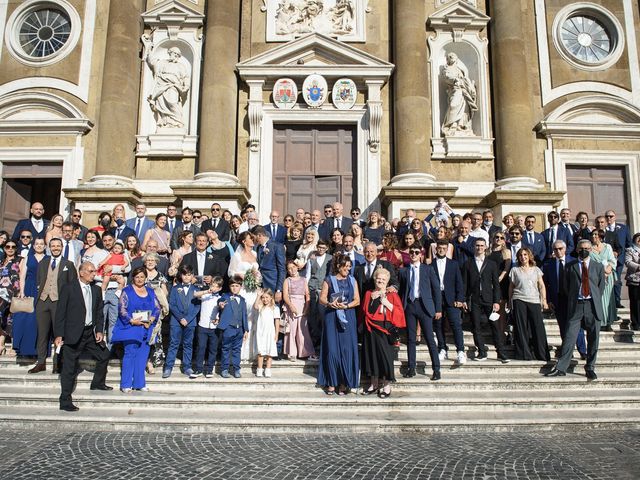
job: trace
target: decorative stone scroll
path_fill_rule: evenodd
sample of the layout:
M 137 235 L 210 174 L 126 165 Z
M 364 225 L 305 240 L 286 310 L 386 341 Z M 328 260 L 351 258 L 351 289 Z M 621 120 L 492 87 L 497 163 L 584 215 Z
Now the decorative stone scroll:
M 284 42 L 312 32 L 322 33 L 336 38 L 342 41 L 361 42 L 365 41 L 365 14 L 371 11 L 368 5 L 368 0 L 263 0 L 262 11 L 266 11 L 266 42 Z

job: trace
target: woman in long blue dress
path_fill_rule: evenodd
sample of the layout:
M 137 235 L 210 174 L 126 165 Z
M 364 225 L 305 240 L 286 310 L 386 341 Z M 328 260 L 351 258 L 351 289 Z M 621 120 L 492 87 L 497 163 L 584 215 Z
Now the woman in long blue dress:
M 360 303 L 360 297 L 354 277 L 350 275 L 351 261 L 348 256 L 339 254 L 332 259 L 332 274 L 325 279 L 320 296 L 320 303 L 326 307 L 321 344 L 318 384 L 323 387 L 326 394 L 331 395 L 337 393 L 341 395 L 348 393 L 350 389 L 356 389 L 359 384 L 359 363 L 357 337 L 357 329 L 356 308 Z
M 13 347 L 18 356 L 37 356 L 37 351 L 36 345 L 37 337 L 37 324 L 35 310 L 35 302 L 37 294 L 37 270 L 40 262 L 47 256 L 45 252 L 46 247 L 44 239 L 36 238 L 33 245 L 26 258 L 21 261 L 20 268 L 20 297 L 33 297 L 34 301 L 34 311 L 30 313 L 22 312 L 13 314 Z
M 160 306 L 153 289 L 145 285 L 147 278 L 146 268 L 142 266 L 132 270 L 132 284 L 122 289 L 119 301 L 119 315 L 113 330 L 112 343 L 122 343 L 124 348 L 124 355 L 122 360 L 120 390 L 124 393 L 129 393 L 133 390 L 148 391 L 146 386 L 145 369 L 149 355 L 151 337 L 155 324 L 160 314 Z

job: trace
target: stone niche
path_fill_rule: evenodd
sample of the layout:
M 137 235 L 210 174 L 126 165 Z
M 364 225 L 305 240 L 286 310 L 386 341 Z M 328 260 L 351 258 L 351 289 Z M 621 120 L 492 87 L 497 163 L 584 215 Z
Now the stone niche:
M 201 64 L 203 15 L 177 1 L 167 1 L 142 14 L 146 32 L 141 39 L 144 46 L 142 55 L 143 65 L 140 106 L 140 119 L 137 140 L 136 157 L 171 157 L 180 158 L 196 156 L 199 92 Z
M 437 100 L 432 101 L 432 125 L 431 142 L 433 159 L 448 160 L 493 160 L 493 139 L 491 134 L 487 39 L 479 35 L 486 27 L 489 17 L 476 9 L 467 1 L 457 0 L 446 4 L 429 17 L 427 23 L 428 29 L 435 33 L 428 38 L 432 98 Z

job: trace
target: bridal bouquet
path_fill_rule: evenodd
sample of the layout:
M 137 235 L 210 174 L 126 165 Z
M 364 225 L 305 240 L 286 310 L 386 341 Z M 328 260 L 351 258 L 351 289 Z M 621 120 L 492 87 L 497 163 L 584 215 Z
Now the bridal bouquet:
M 251 292 L 257 290 L 262 284 L 262 276 L 258 269 L 248 269 L 244 276 L 243 284 L 244 290 Z

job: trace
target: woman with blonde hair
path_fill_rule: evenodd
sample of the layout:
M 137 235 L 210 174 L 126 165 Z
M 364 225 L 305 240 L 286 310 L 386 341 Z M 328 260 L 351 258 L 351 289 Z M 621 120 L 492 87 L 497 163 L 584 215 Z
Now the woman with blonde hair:
M 306 264 L 310 255 L 316 251 L 319 238 L 318 230 L 311 228 L 306 230 L 304 234 L 304 239 L 302 244 L 298 249 L 295 260 L 294 261 L 298 269 L 301 270 L 306 267 Z M 304 271 L 300 274 L 304 276 Z
M 363 242 L 363 233 L 362 229 L 360 225 L 355 223 L 350 227 L 349 234 L 354 238 L 354 250 L 358 253 L 362 254 L 364 249 Z
M 62 226 L 64 219 L 62 215 L 58 213 L 58 214 L 53 215 L 50 222 L 45 235 L 45 242 L 47 246 L 52 238 L 62 238 Z

